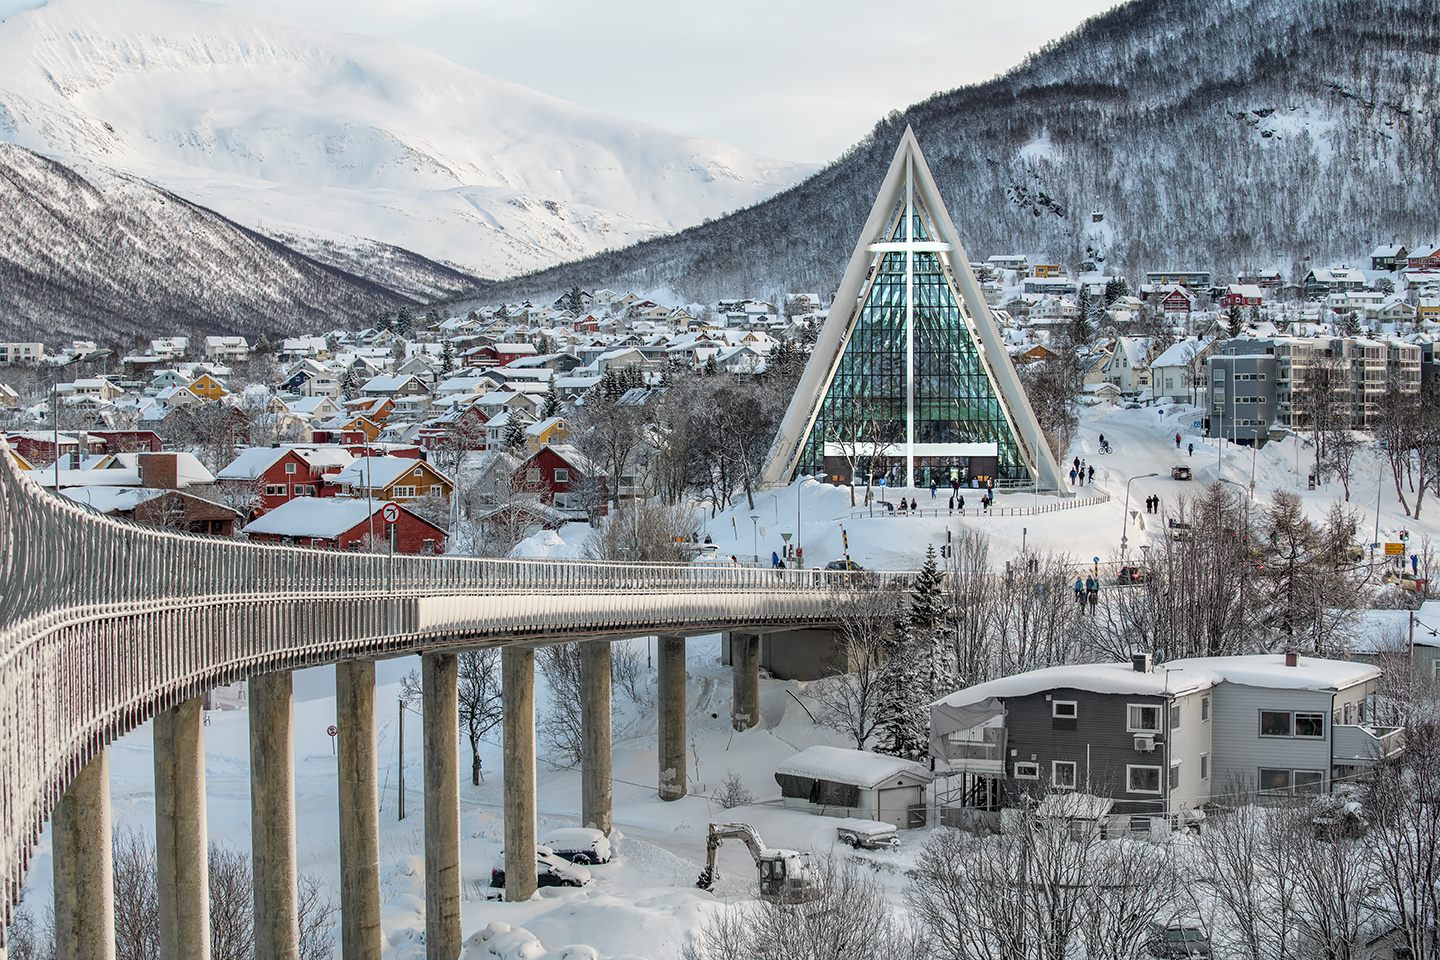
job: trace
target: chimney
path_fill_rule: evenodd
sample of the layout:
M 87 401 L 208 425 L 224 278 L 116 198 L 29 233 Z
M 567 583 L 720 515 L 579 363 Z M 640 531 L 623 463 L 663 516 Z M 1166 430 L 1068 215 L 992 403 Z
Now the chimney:
M 1298 661 L 1299 657 L 1298 653 L 1291 651 L 1287 651 L 1285 654 L 1285 666 L 1290 667 L 1298 667 Z
M 147 488 L 173 490 L 178 489 L 178 455 L 172 451 L 167 453 L 139 453 L 138 460 L 142 486 Z
M 1132 654 L 1132 668 L 1135 672 L 1144 673 L 1148 673 L 1152 671 L 1152 656 L 1148 653 Z

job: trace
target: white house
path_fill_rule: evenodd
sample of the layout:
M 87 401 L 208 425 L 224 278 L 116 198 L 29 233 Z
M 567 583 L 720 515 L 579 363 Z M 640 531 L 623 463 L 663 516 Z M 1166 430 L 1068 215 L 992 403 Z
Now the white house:
M 925 824 L 924 804 L 926 788 L 934 777 L 925 766 L 905 759 L 858 750 L 825 746 L 813 746 L 798 753 L 778 765 L 774 777 L 780 785 L 785 806 L 827 816 L 871 819 L 892 824 L 901 830 Z
M 244 337 L 206 337 L 205 343 L 206 359 L 226 363 L 245 361 L 248 357 L 250 348 Z

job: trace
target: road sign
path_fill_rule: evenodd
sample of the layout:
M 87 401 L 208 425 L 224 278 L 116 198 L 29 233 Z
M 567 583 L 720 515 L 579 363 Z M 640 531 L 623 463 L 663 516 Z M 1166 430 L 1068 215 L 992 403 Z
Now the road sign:
M 388 524 L 393 524 L 397 522 L 400 516 L 400 509 L 398 505 L 394 503 L 387 503 L 382 508 L 382 516 L 384 521 Z
M 338 736 L 338 726 L 331 724 L 327 729 L 327 734 L 332 737 Z
M 1403 556 L 1405 552 L 1405 544 L 1397 542 L 1387 542 L 1385 545 L 1385 552 L 1386 556 Z

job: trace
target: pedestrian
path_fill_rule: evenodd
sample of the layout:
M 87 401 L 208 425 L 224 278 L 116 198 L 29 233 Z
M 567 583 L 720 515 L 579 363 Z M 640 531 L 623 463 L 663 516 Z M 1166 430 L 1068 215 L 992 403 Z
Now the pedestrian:
M 1080 468 L 1080 459 L 1077 455 L 1072 462 L 1074 469 L 1078 471 Z
M 1088 475 L 1091 482 L 1093 485 L 1094 468 L 1093 464 L 1088 466 Z
M 1073 467 L 1069 475 L 1072 486 L 1076 484 L 1077 472 L 1078 468 Z
M 1099 585 L 1098 579 L 1093 576 L 1087 578 L 1085 584 L 1086 594 L 1091 614 L 1094 614 L 1098 599 Z
M 779 569 L 782 565 L 778 552 L 772 551 L 772 567 Z
M 932 479 L 929 486 L 930 491 L 931 499 L 936 499 L 937 486 L 937 482 L 933 479 Z
M 965 505 L 965 500 L 962 494 L 957 499 L 957 504 L 962 516 L 964 515 Z
M 916 511 L 918 508 L 917 503 L 913 497 L 910 501 L 910 508 L 912 512 Z
M 1178 431 L 1175 436 L 1175 441 L 1177 450 L 1180 448 L 1182 440 L 1181 434 Z
M 952 495 L 949 499 L 948 506 L 949 514 L 953 516 L 955 505 L 955 497 Z
M 1085 601 L 1085 584 L 1083 579 L 1077 577 L 1074 588 L 1075 599 L 1078 605 L 1083 605 Z
M 952 474 L 951 481 L 952 494 L 957 494 L 960 486 L 960 482 L 958 474 Z
M 1188 455 L 1193 457 L 1194 445 L 1192 441 L 1188 446 Z

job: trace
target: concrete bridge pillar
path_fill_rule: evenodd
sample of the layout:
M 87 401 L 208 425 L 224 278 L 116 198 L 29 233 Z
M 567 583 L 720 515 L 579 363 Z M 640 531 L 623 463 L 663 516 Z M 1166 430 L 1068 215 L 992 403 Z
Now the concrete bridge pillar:
M 249 727 L 251 770 L 252 844 L 255 956 L 282 960 L 299 960 L 298 890 L 295 823 L 293 722 L 292 711 L 292 676 L 288 671 L 252 676 L 249 680 Z
M 732 726 L 737 732 L 748 729 L 759 722 L 759 652 L 760 636 L 752 634 L 730 633 L 732 669 Z
M 536 845 L 536 779 L 534 713 L 534 649 L 507 645 L 501 652 L 502 666 L 503 724 L 505 897 L 508 902 L 528 900 L 537 890 Z
M 686 638 L 682 636 L 660 636 L 658 640 L 658 697 L 659 721 L 658 744 L 659 772 L 659 798 L 666 801 L 678 800 L 686 795 Z
M 52 813 L 52 838 L 56 960 L 113 960 L 115 953 L 114 905 L 108 750 L 101 748 L 69 786 Z
M 372 661 L 345 661 L 336 664 L 337 751 L 338 755 L 342 957 L 346 960 L 380 960 L 383 948 L 379 881 L 377 760 L 376 751 L 375 666 Z
M 461 891 L 460 856 L 457 657 L 450 653 L 425 653 L 422 657 L 422 682 L 423 704 L 426 925 L 426 952 L 428 960 L 457 960 L 461 949 L 460 895 Z
M 203 697 L 197 697 L 155 715 L 153 723 L 156 812 L 157 883 L 160 960 L 207 960 L 210 956 L 210 927 L 208 874 L 208 842 L 205 791 L 205 765 Z
M 582 825 L 601 830 L 608 836 L 612 829 L 612 786 L 611 649 L 608 641 L 590 641 L 581 643 L 582 802 Z

